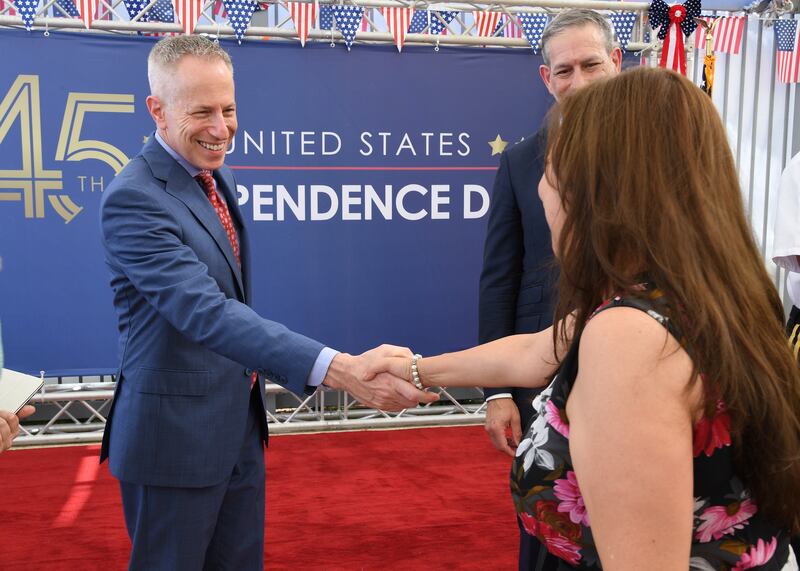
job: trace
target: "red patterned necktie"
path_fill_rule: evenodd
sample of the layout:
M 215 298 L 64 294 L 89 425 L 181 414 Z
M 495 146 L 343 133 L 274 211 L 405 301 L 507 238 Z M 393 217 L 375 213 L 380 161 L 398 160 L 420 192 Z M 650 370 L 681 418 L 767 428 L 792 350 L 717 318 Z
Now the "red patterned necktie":
M 214 179 L 211 171 L 203 170 L 195 177 L 205 192 L 211 204 L 214 208 L 230 241 L 237 262 L 241 268 L 239 246 L 237 236 L 230 214 L 226 205 L 217 192 Z
M 228 208 L 217 192 L 215 182 L 211 171 L 204 170 L 194 177 L 203 189 L 216 212 L 230 241 L 237 262 L 241 268 L 238 240 Z M 251 384 L 251 390 L 258 378 L 258 373 L 254 370 L 251 375 Z

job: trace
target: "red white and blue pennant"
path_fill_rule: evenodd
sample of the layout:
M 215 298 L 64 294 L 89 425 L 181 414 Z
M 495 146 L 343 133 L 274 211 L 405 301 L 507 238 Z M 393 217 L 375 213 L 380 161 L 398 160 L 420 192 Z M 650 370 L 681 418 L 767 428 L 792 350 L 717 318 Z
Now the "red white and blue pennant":
M 622 12 L 620 13 L 614 13 L 609 16 L 609 20 L 613 28 L 623 50 L 627 48 L 627 46 L 631 39 L 633 28 L 636 18 L 636 13 L 632 12 Z
M 332 6 L 333 17 L 334 17 L 337 29 L 341 32 L 348 50 L 349 51 L 355 39 L 356 33 L 361 24 L 364 14 L 364 8 L 360 6 L 340 5 Z
M 540 41 L 548 20 L 548 14 L 530 13 L 517 13 L 516 16 L 519 23 L 535 54 L 538 54 L 540 49 Z

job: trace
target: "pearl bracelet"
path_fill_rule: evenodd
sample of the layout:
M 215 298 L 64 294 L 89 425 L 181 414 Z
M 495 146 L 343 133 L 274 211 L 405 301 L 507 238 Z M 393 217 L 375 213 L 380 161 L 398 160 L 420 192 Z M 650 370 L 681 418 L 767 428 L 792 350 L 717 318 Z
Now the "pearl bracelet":
M 412 382 L 417 389 L 421 390 L 421 391 L 425 389 L 421 381 L 417 364 L 418 360 L 423 357 L 419 354 L 414 354 L 411 359 L 411 372 Z

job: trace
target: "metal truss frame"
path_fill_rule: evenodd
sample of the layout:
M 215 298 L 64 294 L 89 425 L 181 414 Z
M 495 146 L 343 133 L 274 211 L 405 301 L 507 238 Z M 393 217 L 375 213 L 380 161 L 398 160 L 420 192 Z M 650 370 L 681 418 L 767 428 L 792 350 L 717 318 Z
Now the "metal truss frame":
M 504 0 L 444 3 L 424 0 L 342 0 L 342 3 L 366 7 L 365 15 L 369 30 L 356 33 L 356 44 L 363 43 L 394 44 L 394 38 L 384 26 L 376 25 L 375 10 L 384 7 L 413 7 L 418 10 L 451 10 L 463 13 L 478 11 L 500 12 L 519 25 L 514 14 L 528 12 L 541 12 L 552 13 L 567 8 L 589 8 L 604 11 L 633 11 L 644 15 L 649 7 L 649 2 L 624 2 L 605 0 Z M 138 33 L 159 34 L 182 33 L 180 24 L 141 21 L 144 15 L 155 7 L 157 0 L 152 0 L 136 18 L 130 20 L 122 0 L 99 0 L 104 19 L 93 20 L 91 30 L 86 30 L 82 20 L 70 17 L 56 0 L 45 0 L 37 12 L 34 22 L 34 28 L 48 34 L 52 29 L 97 33 L 131 34 Z M 404 43 L 421 45 L 481 46 L 531 49 L 526 38 L 503 37 L 503 27 L 492 37 L 478 36 L 474 23 L 466 23 L 459 15 L 447 26 L 448 34 L 434 35 L 423 33 L 408 34 Z M 297 40 L 298 36 L 291 18 L 279 14 L 278 6 L 285 8 L 284 0 L 267 0 L 259 3 L 269 9 L 264 20 L 272 19 L 272 25 L 250 24 L 244 39 L 257 40 Z M 195 33 L 220 38 L 234 38 L 232 26 L 214 19 L 213 10 L 216 0 L 206 0 Z M 644 44 L 643 18 L 639 17 L 635 26 L 632 39 L 627 48 L 631 52 L 640 52 L 656 48 L 658 43 Z M 314 29 L 309 31 L 309 40 L 332 43 L 344 42 L 339 30 L 320 30 L 318 18 Z M 9 14 L 14 9 L 13 1 L 6 0 L 4 9 L 0 11 L 0 27 L 23 27 L 21 16 Z M 319 0 L 322 5 L 340 3 L 330 0 Z
M 445 425 L 474 425 L 483 423 L 485 416 L 485 405 L 481 389 L 462 391 L 466 396 L 455 396 L 445 389 L 435 389 L 441 396 L 440 402 L 394 413 L 363 407 L 344 392 L 319 390 L 309 396 L 300 397 L 275 384 L 266 383 L 267 400 L 273 402 L 279 395 L 290 395 L 291 405 L 280 408 L 271 407 L 266 413 L 270 434 L 290 434 L 314 432 L 399 428 Z M 50 413 L 46 421 L 33 419 L 22 422 L 20 435 L 14 442 L 15 447 L 66 444 L 85 444 L 101 442 L 116 382 L 90 382 L 86 383 L 45 384 L 32 402 Z

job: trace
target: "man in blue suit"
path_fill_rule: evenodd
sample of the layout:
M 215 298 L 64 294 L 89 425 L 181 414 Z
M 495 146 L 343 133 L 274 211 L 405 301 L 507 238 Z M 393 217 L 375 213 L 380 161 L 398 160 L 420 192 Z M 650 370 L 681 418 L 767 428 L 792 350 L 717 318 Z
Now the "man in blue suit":
M 117 388 L 104 437 L 100 461 L 109 459 L 111 472 L 120 482 L 126 524 L 132 543 L 130 568 L 190 571 L 205 569 L 263 570 L 265 487 L 264 444 L 267 439 L 263 377 L 299 394 L 309 393 L 321 384 L 350 392 L 357 399 L 376 408 L 399 410 L 438 398 L 386 374 L 370 379 L 366 373 L 373 359 L 393 355 L 411 356 L 409 350 L 385 345 L 356 357 L 338 352 L 262 317 L 250 309 L 249 247 L 245 227 L 237 207 L 234 176 L 222 163 L 237 127 L 232 64 L 227 54 L 217 45 L 201 36 L 180 36 L 159 41 L 148 58 L 149 97 L 146 105 L 156 124 L 156 133 L 106 189 L 101 206 L 101 226 L 120 332 Z
M 552 325 L 553 281 L 551 239 L 537 191 L 538 183 L 543 174 L 546 133 L 542 130 L 503 152 L 494 184 L 484 251 L 484 262 L 480 282 L 479 313 L 479 342 L 484 343 L 516 333 L 534 333 Z M 615 75 L 621 68 L 621 51 L 615 44 L 612 30 L 605 18 L 592 10 L 573 9 L 560 12 L 545 29 L 541 41 L 544 64 L 539 67 L 540 75 L 548 91 L 557 100 L 591 82 Z M 494 446 L 511 457 L 534 413 L 531 404 L 538 390 L 518 388 L 485 388 L 484 392 L 487 402 L 485 428 Z M 521 528 L 519 569 L 550 569 L 545 559 L 546 551 Z

